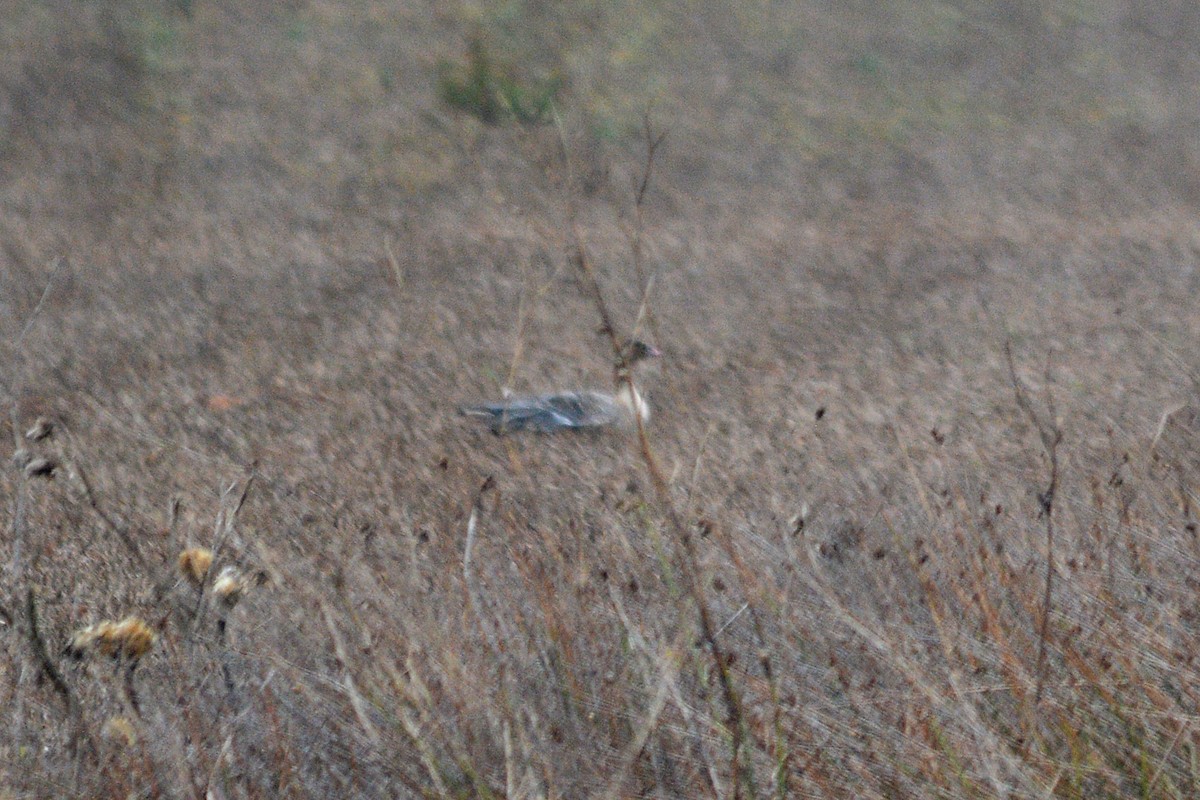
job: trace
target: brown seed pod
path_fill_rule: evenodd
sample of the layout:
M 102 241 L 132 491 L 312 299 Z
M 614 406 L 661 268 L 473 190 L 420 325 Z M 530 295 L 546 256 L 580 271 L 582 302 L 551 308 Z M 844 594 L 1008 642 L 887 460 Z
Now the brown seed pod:
M 213 555 L 211 550 L 201 547 L 184 549 L 180 554 L 177 561 L 178 568 L 183 577 L 194 586 L 198 588 L 202 586 L 212 564 Z
M 92 653 L 136 662 L 150 650 L 156 640 L 156 636 L 146 623 L 138 617 L 130 616 L 118 622 L 104 621 L 82 628 L 73 635 L 66 648 L 66 654 L 78 659 Z
M 121 716 L 113 716 L 106 721 L 103 728 L 103 733 L 106 738 L 113 743 L 127 747 L 133 747 L 137 742 L 137 736 L 135 728 L 128 718 Z

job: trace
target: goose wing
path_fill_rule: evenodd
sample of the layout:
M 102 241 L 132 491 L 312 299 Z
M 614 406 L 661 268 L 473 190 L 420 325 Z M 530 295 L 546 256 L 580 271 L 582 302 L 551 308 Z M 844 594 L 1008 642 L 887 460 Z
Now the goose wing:
M 618 415 L 615 405 L 611 399 L 599 394 L 587 392 L 567 392 L 528 397 L 515 397 L 502 402 L 463 407 L 462 413 L 489 419 L 492 430 L 497 433 L 529 429 L 541 432 L 550 432 L 567 429 L 578 429 L 602 426 L 614 422 Z

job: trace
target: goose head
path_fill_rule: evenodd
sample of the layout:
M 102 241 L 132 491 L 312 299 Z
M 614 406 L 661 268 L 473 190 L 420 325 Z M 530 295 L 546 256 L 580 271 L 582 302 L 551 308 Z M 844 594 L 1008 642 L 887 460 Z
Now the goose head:
M 625 365 L 630 366 L 645 360 L 661 356 L 662 352 L 657 348 L 640 340 L 631 340 L 622 349 L 621 358 Z

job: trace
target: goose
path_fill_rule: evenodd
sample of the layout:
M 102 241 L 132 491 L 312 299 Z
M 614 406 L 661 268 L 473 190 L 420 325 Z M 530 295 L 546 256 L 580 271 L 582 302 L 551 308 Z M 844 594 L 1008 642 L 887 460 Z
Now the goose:
M 639 362 L 662 355 L 658 349 L 641 341 L 633 341 L 623 349 L 615 372 L 617 387 L 613 393 L 594 391 L 574 391 L 510 397 L 501 401 L 461 407 L 463 415 L 485 419 L 489 424 L 493 433 L 500 434 L 527 429 L 542 433 L 603 427 L 640 418 L 644 425 L 650 421 L 650 408 L 628 375 L 630 367 Z

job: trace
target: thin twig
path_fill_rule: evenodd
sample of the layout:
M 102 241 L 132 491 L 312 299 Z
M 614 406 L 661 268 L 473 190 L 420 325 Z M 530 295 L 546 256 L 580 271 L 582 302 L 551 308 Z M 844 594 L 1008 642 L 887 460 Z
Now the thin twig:
M 636 206 L 639 210 L 643 207 L 645 195 L 648 189 L 653 171 L 654 161 L 657 150 L 666 139 L 667 131 L 663 131 L 655 137 L 648 110 L 643 116 L 643 130 L 646 142 L 646 158 L 642 178 L 636 193 Z
M 145 559 L 127 531 L 108 514 L 100 506 L 92 486 L 82 465 L 78 463 L 72 463 L 72 470 L 77 477 L 84 490 L 85 497 L 90 508 L 101 520 L 107 530 L 118 538 L 139 564 L 145 565 Z
M 14 344 L 14 358 L 19 352 L 26 337 L 32 328 L 42 309 L 49 295 L 58 275 L 67 264 L 67 258 L 60 257 L 56 262 L 55 266 L 33 311 L 23 327 Z
M 464 548 L 463 565 L 463 575 L 470 603 L 480 630 L 491 650 L 503 667 L 505 663 L 499 644 L 494 635 L 484 621 L 483 606 L 474 569 L 473 558 L 474 545 L 477 537 L 478 523 L 483 511 L 483 497 L 496 485 L 493 476 L 488 476 L 477 490 L 467 525 L 467 536 Z
M 702 438 L 698 447 L 687 492 L 687 496 L 692 505 L 693 512 L 698 511 L 699 505 L 696 496 L 702 462 L 704 456 L 706 452 L 709 440 L 716 427 L 716 423 L 709 423 Z
M 344 680 L 340 686 L 350 699 L 352 708 L 363 730 L 373 745 L 377 747 L 383 742 L 380 734 L 370 717 L 367 702 L 358 688 L 351 670 L 351 665 L 348 652 L 329 606 L 322 598 L 320 604 L 325 623 L 331 637 L 336 657 L 342 668 Z
M 1010 341 L 1005 342 L 1005 352 L 1010 378 L 1013 385 L 1017 403 L 1036 428 L 1050 463 L 1049 481 L 1046 490 L 1038 495 L 1041 517 L 1045 520 L 1047 560 L 1037 661 L 1035 670 L 1036 682 L 1034 705 L 1040 704 L 1045 682 L 1045 665 L 1053 589 L 1054 565 L 1054 526 L 1053 507 L 1059 479 L 1058 447 L 1064 435 L 1058 425 L 1053 398 L 1050 388 L 1050 365 L 1048 359 L 1046 370 L 1046 402 L 1049 422 L 1035 411 L 1026 389 L 1017 376 Z
M 742 605 L 740 609 L 736 612 L 724 623 L 715 631 L 714 636 L 718 636 L 722 633 L 735 621 L 744 613 L 749 609 L 749 602 L 747 602 Z
M 50 658 L 40 631 L 37 614 L 35 593 L 32 587 L 28 587 L 26 591 L 26 601 L 25 606 L 28 628 L 28 634 L 31 648 L 41 671 L 49 680 L 53 688 L 63 699 L 67 709 L 73 713 L 75 709 L 75 702 L 73 696 L 62 675 Z
M 632 328 L 631 338 L 637 338 L 644 320 L 650 319 L 651 315 L 649 300 L 655 284 L 656 275 L 651 275 L 645 282 L 642 298 L 635 321 Z M 657 326 L 651 325 L 655 341 L 662 341 L 654 329 Z
M 643 263 L 643 249 L 645 226 L 645 198 L 653 175 L 656 153 L 668 135 L 666 131 L 655 135 L 648 110 L 643 116 L 643 133 L 646 146 L 644 167 L 640 182 L 635 193 L 634 213 L 635 219 L 634 231 L 630 237 L 630 244 L 635 275 L 644 288 L 642 306 L 633 329 L 632 335 L 636 336 L 644 314 L 656 342 L 663 341 L 656 319 L 648 305 L 648 301 L 654 282 L 654 275 L 647 278 Z
M 528 317 L 528 300 L 527 285 L 523 285 L 520 298 L 518 303 L 516 327 L 514 335 L 513 351 L 508 373 L 502 389 L 506 396 L 512 389 L 517 371 L 524 354 L 524 335 Z M 507 424 L 507 418 L 501 424 Z
M 28 639 L 34 658 L 41 673 L 46 676 L 56 693 L 62 698 L 73 728 L 70 736 L 71 748 L 77 747 L 79 739 L 84 738 L 91 754 L 96 754 L 96 746 L 85 725 L 83 715 L 77 699 L 70 689 L 62 673 L 51 659 L 40 629 L 37 613 L 36 595 L 33 586 L 28 586 L 25 595 L 25 607 Z
M 481 485 L 474 499 L 471 513 L 468 522 L 467 537 L 465 545 L 463 562 L 465 579 L 470 580 L 473 544 L 476 538 L 478 519 L 482 512 L 482 501 L 485 494 L 496 485 L 493 476 L 488 476 Z
M 1150 795 L 1154 786 L 1162 775 L 1165 768 L 1179 741 L 1183 735 L 1190 727 L 1190 722 L 1184 721 L 1167 749 L 1164 753 L 1151 779 L 1147 785 L 1145 792 L 1146 795 Z
M 134 681 L 136 666 L 136 662 L 131 662 L 123 667 L 123 690 L 131 708 L 135 715 L 140 718 L 142 716 L 141 705 L 136 689 Z
M 14 512 L 9 524 L 9 540 L 12 544 L 10 559 L 6 567 L 10 580 L 14 582 L 20 579 L 24 570 L 24 540 L 28 477 L 22 473 L 17 479 L 18 483 L 16 491 Z
M 214 540 L 211 548 L 213 564 L 216 563 L 226 540 L 233 530 L 237 516 L 245 502 L 256 475 L 257 462 L 252 462 L 249 467 L 249 473 L 232 508 L 227 508 L 225 501 L 237 486 L 237 481 L 231 482 L 222 495 L 219 509 L 214 525 Z M 207 595 L 207 589 L 215 578 L 216 570 L 210 568 L 205 574 L 200 586 L 192 615 L 191 635 L 196 633 L 202 620 L 204 608 L 204 599 Z
M 384 238 L 384 249 L 391 271 L 398 292 L 403 292 L 405 287 L 405 279 L 403 271 L 392 249 L 389 238 Z

